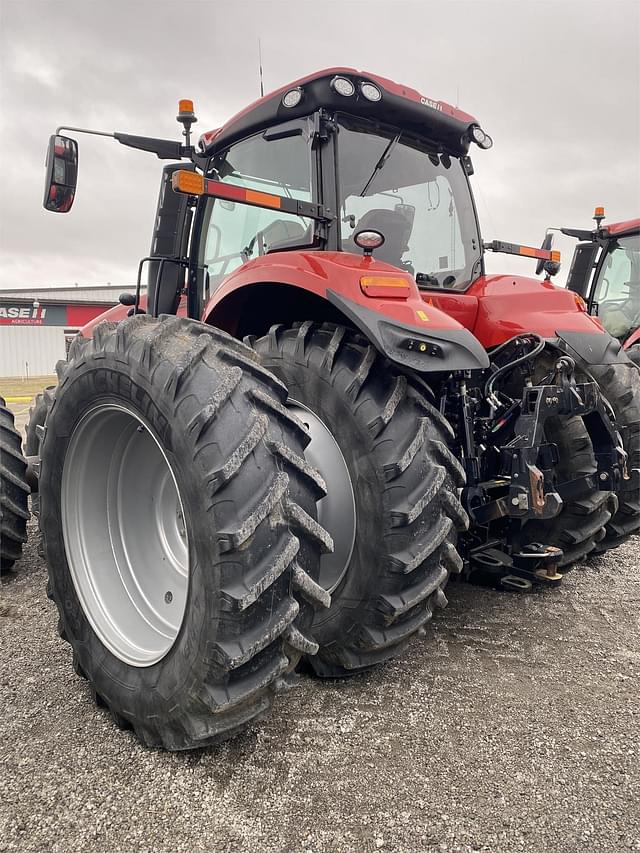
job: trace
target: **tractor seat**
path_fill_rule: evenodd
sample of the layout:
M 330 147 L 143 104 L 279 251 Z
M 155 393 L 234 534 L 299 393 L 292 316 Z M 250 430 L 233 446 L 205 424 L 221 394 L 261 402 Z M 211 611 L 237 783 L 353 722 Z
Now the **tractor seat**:
M 264 253 L 280 251 L 295 247 L 306 241 L 302 239 L 307 231 L 299 222 L 291 220 L 279 219 L 272 222 L 262 230 L 262 238 L 264 242 Z
M 363 214 L 356 226 L 353 233 L 364 230 L 375 230 L 383 234 L 385 241 L 383 245 L 375 251 L 375 257 L 386 262 L 398 267 L 402 266 L 402 257 L 408 249 L 408 242 L 411 234 L 413 222 L 405 213 L 396 210 L 380 209 L 372 209 Z M 343 241 L 343 250 L 359 254 L 361 250 L 355 245 L 352 236 Z

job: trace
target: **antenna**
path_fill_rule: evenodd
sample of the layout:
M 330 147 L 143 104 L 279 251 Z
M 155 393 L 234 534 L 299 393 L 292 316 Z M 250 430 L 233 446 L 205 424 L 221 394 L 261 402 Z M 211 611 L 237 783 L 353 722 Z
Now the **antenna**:
M 261 45 L 261 41 L 259 37 L 258 41 L 259 61 L 259 67 L 260 89 L 260 93 L 261 97 L 264 97 L 263 74 L 262 62 Z

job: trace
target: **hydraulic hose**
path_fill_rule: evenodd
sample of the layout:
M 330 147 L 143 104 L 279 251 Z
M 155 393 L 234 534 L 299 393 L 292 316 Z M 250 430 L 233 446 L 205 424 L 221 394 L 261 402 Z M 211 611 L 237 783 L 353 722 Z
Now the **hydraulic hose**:
M 485 385 L 484 392 L 485 397 L 491 399 L 493 396 L 493 387 L 498 378 L 502 376 L 520 364 L 536 357 L 545 349 L 546 342 L 539 336 L 532 333 L 525 336 L 515 336 L 504 343 L 491 353 L 492 361 L 494 356 L 516 340 L 526 341 L 527 340 L 538 342 L 532 351 L 525 354 L 511 361 L 499 368 L 490 376 Z

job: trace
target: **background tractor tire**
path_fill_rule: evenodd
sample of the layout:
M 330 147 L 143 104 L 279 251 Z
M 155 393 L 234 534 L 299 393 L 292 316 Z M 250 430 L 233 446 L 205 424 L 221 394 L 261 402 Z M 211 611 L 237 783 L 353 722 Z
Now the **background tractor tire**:
M 544 521 L 532 520 L 526 522 L 518 533 L 514 544 L 520 548 L 532 542 L 539 542 L 561 548 L 564 556 L 558 566 L 565 571 L 594 551 L 605 535 L 605 526 L 610 520 L 617 507 L 617 501 L 612 492 L 598 490 L 595 476 L 597 467 L 590 438 L 582 419 L 578 416 L 569 418 L 550 417 L 545 424 L 545 439 L 557 445 L 559 458 L 556 472 L 559 483 L 567 483 L 576 479 L 587 477 L 579 494 L 565 500 L 560 513 L 555 517 Z
M 50 386 L 36 395 L 33 406 L 29 409 L 29 420 L 25 429 L 25 456 L 40 456 L 40 438 L 38 434 L 40 428 L 44 428 L 47 416 L 52 406 L 55 392 L 55 386 Z M 31 511 L 35 518 L 39 520 L 39 492 L 35 491 L 31 496 Z M 43 556 L 41 544 L 39 550 L 41 556 Z
M 308 634 L 315 608 L 328 605 L 328 597 L 316 583 L 321 550 L 331 549 L 330 539 L 314 519 L 317 499 L 325 493 L 322 478 L 303 460 L 307 433 L 285 410 L 286 389 L 260 365 L 255 353 L 226 334 L 188 319 L 139 315 L 120 322 L 97 325 L 92 341 L 71 349 L 68 362 L 59 363 L 59 382 L 41 443 L 41 524 L 49 573 L 49 594 L 59 610 L 59 635 L 72 645 L 75 670 L 89 681 L 97 702 L 107 707 L 118 726 L 131 728 L 145 745 L 175 750 L 201 747 L 227 739 L 264 714 L 302 654 L 318 648 Z
M 636 344 L 626 351 L 629 358 L 636 366 L 636 367 L 640 368 L 640 344 Z
M 55 392 L 55 386 L 49 386 L 35 396 L 33 405 L 29 411 L 29 420 L 25 428 L 25 456 L 38 456 L 40 448 L 40 440 L 38 436 L 37 428 L 44 426 L 47 415 L 52 405 Z
M 334 556 L 322 558 L 321 583 L 331 594 L 331 607 L 317 614 L 312 630 L 321 650 L 308 661 L 318 676 L 335 677 L 354 674 L 397 655 L 431 617 L 434 607 L 447 604 L 443 589 L 451 572 L 460 572 L 463 563 L 456 549 L 457 530 L 466 528 L 468 519 L 457 497 L 457 488 L 465 481 L 462 469 L 446 445 L 454 437 L 450 425 L 427 400 L 421 387 L 380 356 L 364 337 L 340 326 L 305 322 L 290 329 L 275 325 L 267 336 L 252 342 L 262 359 L 262 364 L 282 379 L 289 389 L 289 405 L 304 421 L 306 409 L 312 440 L 306 455 L 328 482 L 328 496 L 319 504 L 319 519 L 336 542 Z
M 26 480 L 27 465 L 22 453 L 20 435 L 15 428 L 13 415 L 8 408 L 4 399 L 0 396 L 0 571 L 4 572 L 10 569 L 21 556 L 23 544 L 27 541 L 26 525 L 29 518 L 28 499 L 30 488 Z
M 634 364 L 610 364 L 612 365 L 589 366 L 589 372 L 598 383 L 601 391 L 613 408 L 618 426 L 623 427 L 622 432 L 624 448 L 628 454 L 627 463 L 629 478 L 622 482 L 617 492 L 618 502 L 618 509 L 606 526 L 606 535 L 599 544 L 597 551 L 602 552 L 622 544 L 629 536 L 640 532 L 640 372 Z

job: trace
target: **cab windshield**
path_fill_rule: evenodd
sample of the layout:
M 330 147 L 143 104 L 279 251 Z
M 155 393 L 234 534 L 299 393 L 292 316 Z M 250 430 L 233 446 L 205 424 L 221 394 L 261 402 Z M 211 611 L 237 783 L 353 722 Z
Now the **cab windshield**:
M 341 213 L 341 248 L 345 251 L 362 254 L 352 238 L 357 231 L 368 229 L 380 231 L 386 240 L 374 256 L 409 272 L 415 277 L 419 287 L 464 290 L 481 272 L 481 249 L 474 210 L 467 179 L 459 159 L 441 154 L 421 142 L 403 136 L 400 130 L 380 128 L 372 123 L 343 116 L 338 121 L 338 159 Z
M 613 336 L 623 340 L 640 326 L 640 235 L 631 235 L 617 240 L 607 254 L 599 270 L 593 299 L 598 304 L 598 315 L 607 331 Z

